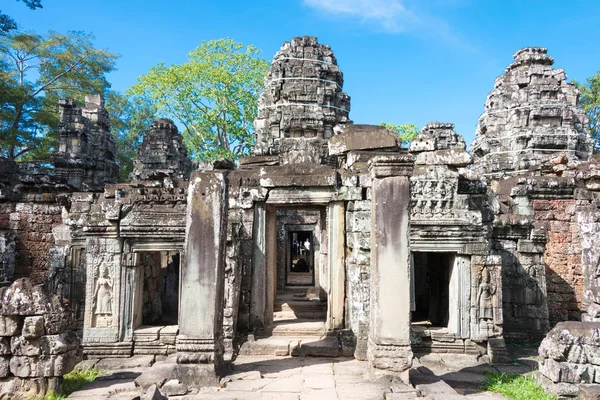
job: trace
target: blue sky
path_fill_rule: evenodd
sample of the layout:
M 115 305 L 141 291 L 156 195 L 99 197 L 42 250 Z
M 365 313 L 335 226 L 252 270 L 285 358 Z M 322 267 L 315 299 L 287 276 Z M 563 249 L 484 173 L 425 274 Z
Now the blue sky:
M 262 56 L 270 60 L 282 43 L 295 36 L 310 35 L 331 46 L 345 77 L 344 89 L 351 97 L 351 119 L 356 123 L 414 123 L 421 126 L 432 120 L 456 123 L 456 129 L 469 143 L 473 140 L 476 124 L 488 92 L 493 88 L 494 80 L 511 61 L 513 52 L 524 46 L 547 46 L 557 68 L 565 68 L 569 78 L 583 81 L 600 69 L 600 53 L 596 45 L 600 32 L 600 1 L 530 0 L 267 0 L 170 0 L 104 0 L 100 1 L 42 0 L 43 9 L 32 11 L 16 0 L 2 0 L 0 9 L 14 18 L 23 29 L 39 32 L 77 30 L 94 33 L 97 45 L 121 54 L 116 70 L 109 77 L 114 89 L 124 90 L 157 62 L 174 63 L 184 62 L 188 52 L 204 40 L 226 37 L 256 46 L 263 50 Z

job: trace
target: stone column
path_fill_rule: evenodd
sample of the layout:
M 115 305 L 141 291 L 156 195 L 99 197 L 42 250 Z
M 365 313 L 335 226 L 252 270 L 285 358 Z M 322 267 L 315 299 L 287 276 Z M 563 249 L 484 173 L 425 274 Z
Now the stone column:
M 265 203 L 257 202 L 254 209 L 253 240 L 252 275 L 250 314 L 250 325 L 253 331 L 260 331 L 264 329 L 265 325 L 265 312 L 266 290 L 267 275 L 266 260 L 266 207 Z
M 330 274 L 329 287 L 329 315 L 328 322 L 329 324 L 328 329 L 340 329 L 344 328 L 344 312 L 345 290 L 345 211 L 344 202 L 331 202 L 328 207 L 328 239 L 329 249 L 328 254 L 329 258 L 328 262 L 328 266 Z
M 409 226 L 410 178 L 413 166 L 411 157 L 402 153 L 386 156 L 378 156 L 369 161 L 370 172 L 373 182 L 372 188 L 371 249 L 371 312 L 368 354 L 369 365 L 374 368 L 388 370 L 392 372 L 406 372 L 411 366 L 413 357 L 410 340 L 410 267 Z M 401 378 L 408 382 L 408 373 L 403 373 Z
M 181 274 L 181 293 L 179 323 L 179 334 L 176 345 L 179 379 L 187 385 L 200 386 L 218 384 L 218 376 L 223 375 L 223 328 L 224 276 L 227 215 L 227 173 L 222 171 L 210 171 L 208 172 L 194 172 L 190 179 L 186 224 L 186 262 Z

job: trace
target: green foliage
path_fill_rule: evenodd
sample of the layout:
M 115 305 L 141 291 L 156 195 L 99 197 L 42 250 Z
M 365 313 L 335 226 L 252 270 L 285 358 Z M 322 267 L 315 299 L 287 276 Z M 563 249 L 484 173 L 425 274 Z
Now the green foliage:
M 157 111 L 150 102 L 143 98 L 138 96 L 127 96 L 119 92 L 113 91 L 109 91 L 106 96 L 105 105 L 110 117 L 111 128 L 111 132 L 115 135 L 117 147 L 117 155 L 120 168 L 120 174 L 119 181 L 126 182 L 130 173 L 133 168 L 133 161 L 137 154 L 137 148 L 140 143 L 141 135 L 149 128 L 152 123 Z
M 580 101 L 580 106 L 585 110 L 589 120 L 587 128 L 588 133 L 597 141 L 595 147 L 597 150 L 600 137 L 600 70 L 592 77 L 588 78 L 586 84 L 582 84 L 576 81 L 573 82 L 581 92 Z
M 499 372 L 495 372 L 488 375 L 482 384 L 482 388 L 487 391 L 495 392 L 512 399 L 519 400 L 556 400 L 554 396 L 545 392 L 541 386 L 534 381 L 533 377 L 529 375 L 507 374 Z
M 0 10 L 0 35 L 5 35 L 10 32 L 17 29 L 17 25 L 15 21 L 8 15 L 4 14 Z M 23 3 L 29 8 L 33 10 L 37 8 L 42 8 L 41 0 L 22 0 Z
M 63 376 L 63 385 L 59 394 L 57 394 L 52 391 L 47 393 L 43 400 L 65 400 L 69 395 L 78 390 L 86 384 L 95 380 L 102 372 L 90 368 L 85 370 L 78 371 L 74 370 Z
M 414 124 L 396 124 L 381 122 L 380 125 L 385 127 L 398 133 L 399 137 L 401 141 L 401 147 L 408 147 L 409 143 L 419 135 L 420 131 L 418 126 Z
M 31 33 L 19 33 L 0 37 L 0 142 L 2 146 L 0 156 L 16 159 L 29 160 L 33 159 L 43 161 L 48 159 L 57 139 L 59 118 L 57 108 L 59 98 L 71 98 L 82 103 L 85 94 L 96 93 L 104 94 L 110 86 L 104 75 L 113 70 L 117 56 L 102 49 L 95 49 L 92 43 L 93 37 L 80 32 L 70 32 L 66 34 L 51 32 L 44 36 Z
M 160 112 L 160 116 L 171 118 L 184 127 L 183 137 L 191 156 L 201 160 L 213 160 L 222 157 L 232 159 L 248 154 L 254 140 L 253 121 L 257 113 L 258 96 L 263 87 L 265 74 L 269 66 L 267 61 L 257 57 L 260 51 L 253 46 L 236 42 L 230 39 L 219 39 L 205 42 L 188 54 L 188 60 L 182 64 L 166 66 L 162 63 L 156 65 L 145 75 L 138 77 L 136 84 L 128 90 L 128 94 L 140 96 L 146 99 Z

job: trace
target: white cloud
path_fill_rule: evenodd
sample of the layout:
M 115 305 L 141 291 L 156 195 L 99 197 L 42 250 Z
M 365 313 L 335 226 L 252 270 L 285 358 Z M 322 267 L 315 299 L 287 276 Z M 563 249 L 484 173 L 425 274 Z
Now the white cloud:
M 400 33 L 409 30 L 413 28 L 421 23 L 420 19 L 414 12 L 410 10 L 400 0 L 304 0 L 304 4 L 310 7 L 332 14 L 340 14 L 362 20 L 363 22 L 374 23 L 378 25 L 386 31 L 392 33 Z
M 443 6 L 451 6 L 453 2 L 448 0 L 436 1 L 410 0 L 302 0 L 305 5 L 328 15 L 345 17 L 361 21 L 363 23 L 373 25 L 386 32 L 394 34 L 411 33 L 423 36 L 432 36 L 464 50 L 473 50 L 453 30 L 446 21 L 428 12 L 423 6 L 431 6 L 428 8 L 443 8 Z

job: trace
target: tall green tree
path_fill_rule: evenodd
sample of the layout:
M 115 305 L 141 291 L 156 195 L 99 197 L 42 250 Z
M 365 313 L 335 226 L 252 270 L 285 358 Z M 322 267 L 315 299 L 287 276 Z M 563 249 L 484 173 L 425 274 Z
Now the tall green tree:
M 253 46 L 235 42 L 231 38 L 206 41 L 189 53 L 187 61 L 182 64 L 167 66 L 162 63 L 156 65 L 146 74 L 138 78 L 136 83 L 128 90 L 129 94 L 144 97 L 159 111 L 161 116 L 171 118 L 184 127 L 183 137 L 191 156 L 201 160 L 213 160 L 220 157 L 233 159 L 248 153 L 254 141 L 254 131 L 253 122 L 257 113 L 258 98 L 264 84 L 264 76 L 270 65 L 267 61 L 258 57 L 260 51 Z
M 5 14 L 0 10 L 0 35 L 5 35 L 12 31 L 17 29 L 17 24 L 14 19 L 9 16 Z M 22 0 L 23 3 L 28 7 L 33 10 L 38 8 L 42 8 L 41 0 Z M 16 1 L 22 1 L 18 0 Z
M 409 143 L 419 135 L 420 131 L 418 126 L 414 124 L 396 124 L 381 122 L 380 125 L 385 127 L 397 133 L 401 141 L 401 147 L 408 147 Z
M 103 49 L 95 49 L 92 43 L 93 36 L 78 32 L 70 32 L 66 34 L 51 32 L 45 36 L 28 33 L 16 33 L 0 38 L 0 155 L 12 159 L 26 159 L 47 160 L 57 140 L 59 118 L 57 108 L 59 98 L 73 98 L 81 104 L 85 95 L 91 93 L 105 93 L 110 86 L 105 75 L 113 70 L 118 56 Z
M 122 93 L 110 90 L 106 96 L 105 105 L 110 117 L 111 128 L 111 132 L 115 135 L 117 147 L 117 156 L 120 169 L 120 182 L 127 182 L 129 175 L 133 168 L 133 161 L 137 155 L 137 151 L 143 133 L 148 130 L 154 119 L 157 114 L 157 110 L 145 99 L 138 96 L 128 96 Z
M 587 83 L 583 84 L 576 81 L 573 82 L 577 86 L 581 93 L 580 98 L 580 105 L 585 111 L 589 119 L 587 130 L 591 137 L 596 140 L 595 148 L 598 149 L 600 136 L 600 70 L 595 75 L 587 79 Z

